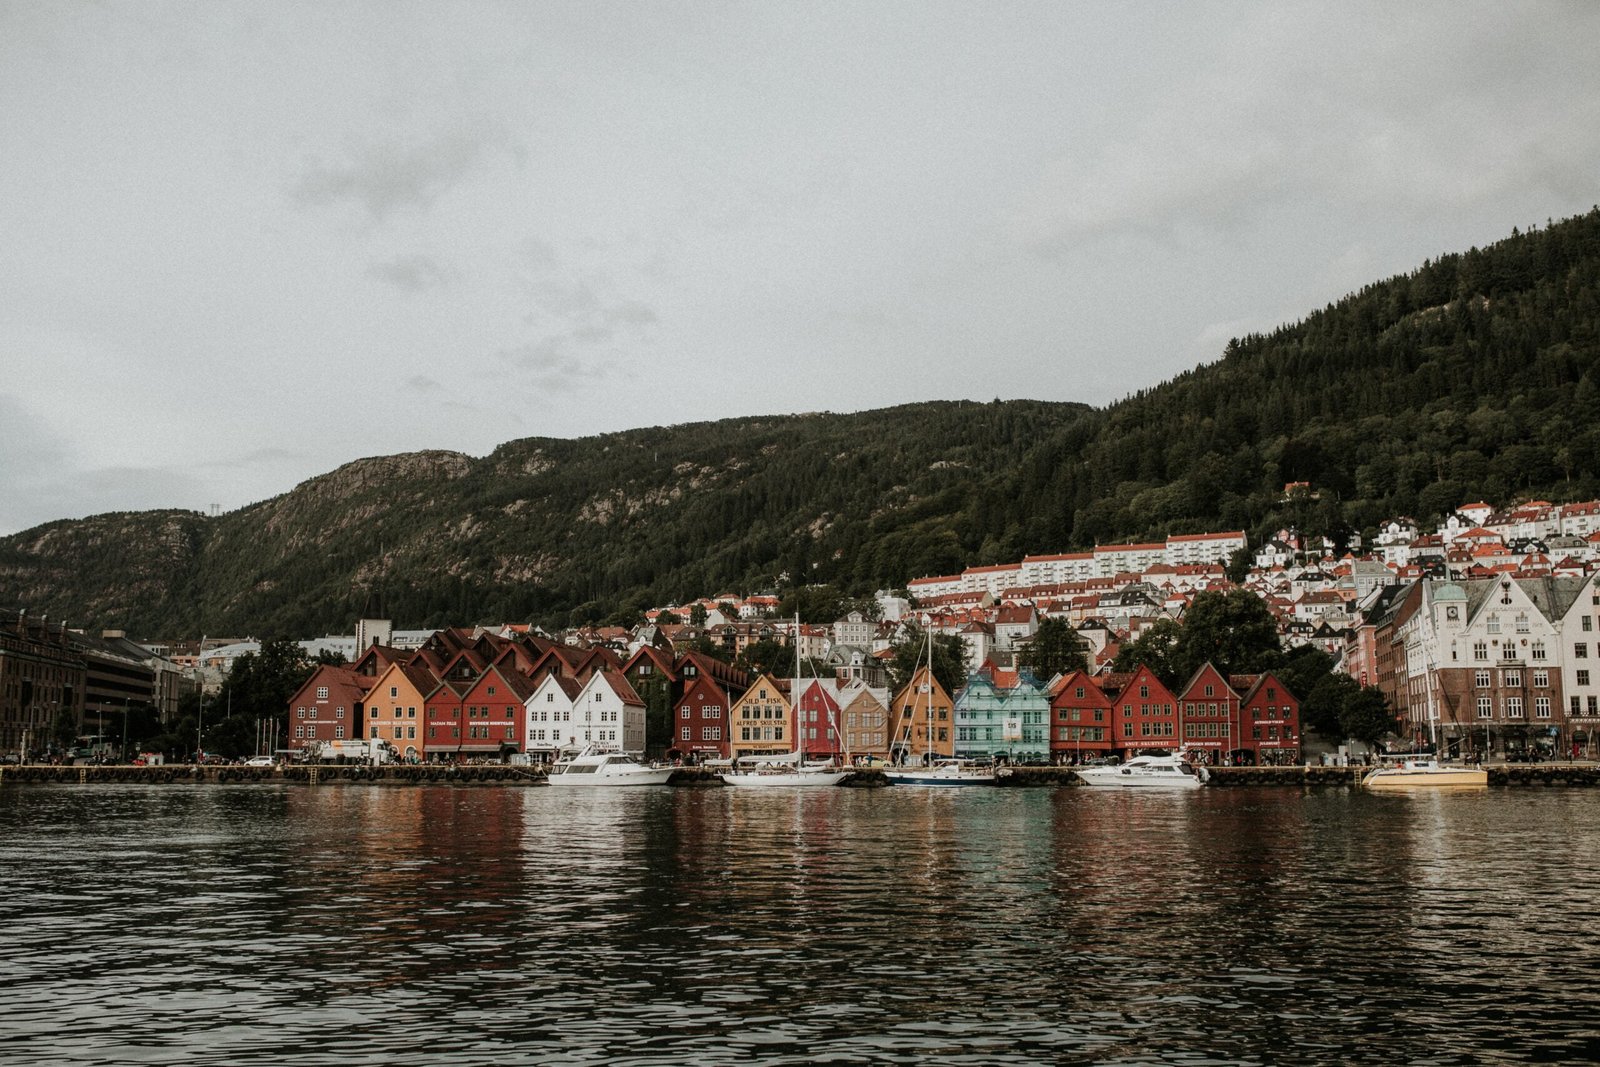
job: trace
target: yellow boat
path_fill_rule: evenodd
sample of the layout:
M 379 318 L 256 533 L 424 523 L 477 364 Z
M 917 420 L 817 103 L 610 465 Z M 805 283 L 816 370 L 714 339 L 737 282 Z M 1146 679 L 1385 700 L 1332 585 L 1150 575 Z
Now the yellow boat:
M 1375 768 L 1364 776 L 1361 785 L 1373 789 L 1424 789 L 1446 787 L 1486 787 L 1488 783 L 1487 771 L 1484 767 L 1441 763 L 1433 759 L 1407 759 L 1399 763 Z

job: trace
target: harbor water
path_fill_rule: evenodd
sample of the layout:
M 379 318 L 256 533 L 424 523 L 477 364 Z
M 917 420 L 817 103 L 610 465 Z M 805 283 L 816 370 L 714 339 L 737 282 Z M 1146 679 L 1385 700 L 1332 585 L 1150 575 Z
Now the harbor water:
M 1068 789 L 586 790 L 267 785 L 11 785 L 0 791 L 0 897 L 7 911 L 0 961 L 0 1057 L 10 1067 L 26 1064 L 966 1064 L 1043 1063 L 1160 1064 L 1597 1062 L 1600 1043 L 1600 791 L 1552 789 L 1379 796 L 1348 788 L 1244 788 L 1161 795 Z

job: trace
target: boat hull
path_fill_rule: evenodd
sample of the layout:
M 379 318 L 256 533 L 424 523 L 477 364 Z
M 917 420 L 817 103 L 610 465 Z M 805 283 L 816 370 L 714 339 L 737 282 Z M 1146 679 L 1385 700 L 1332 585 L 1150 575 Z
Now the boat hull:
M 671 767 L 624 774 L 574 774 L 569 772 L 551 775 L 548 780 L 551 786 L 571 788 L 605 788 L 637 786 L 655 786 L 667 784 L 674 772 Z
M 1084 785 L 1095 788 L 1126 789 L 1147 789 L 1161 791 L 1183 791 L 1199 789 L 1203 784 L 1198 777 L 1183 775 L 1142 776 L 1129 774 L 1125 775 L 1115 768 L 1110 768 L 1106 774 L 1097 770 L 1079 770 L 1075 772 Z
M 1369 772 L 1362 782 L 1364 787 L 1377 790 L 1409 790 L 1447 788 L 1482 788 L 1488 786 L 1488 774 L 1485 768 L 1457 767 L 1436 768 L 1380 768 Z
M 795 788 L 836 786 L 850 775 L 849 771 L 834 772 L 726 772 L 720 776 L 726 785 L 742 788 Z
M 928 786 L 992 786 L 996 784 L 996 778 L 993 773 L 973 772 L 948 773 L 942 774 L 934 771 L 887 771 L 884 776 L 894 785 Z

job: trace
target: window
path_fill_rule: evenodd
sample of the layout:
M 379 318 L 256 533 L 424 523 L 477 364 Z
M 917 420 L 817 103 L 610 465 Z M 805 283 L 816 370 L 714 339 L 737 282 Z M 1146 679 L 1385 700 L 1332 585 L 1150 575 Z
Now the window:
M 1585 615 L 1580 617 L 1580 627 L 1583 632 L 1593 632 L 1593 621 L 1591 616 Z
M 369 718 L 377 718 L 379 713 L 378 708 L 374 706 L 369 709 Z
M 692 739 L 692 727 L 685 726 L 681 728 L 680 736 L 682 741 L 688 741 Z
M 1502 672 L 1503 686 L 1513 688 L 1520 688 L 1522 685 L 1522 675 L 1520 670 L 1506 670 Z
M 1547 719 L 1551 718 L 1551 699 L 1547 696 L 1540 696 L 1535 698 L 1535 713 L 1537 718 L 1543 719 Z
M 1519 719 L 1524 717 L 1524 713 L 1523 700 L 1521 696 L 1511 696 L 1506 698 L 1506 714 L 1508 718 L 1512 718 Z
M 391 686 L 389 690 L 389 696 L 392 698 L 396 698 L 398 694 L 398 686 Z
M 495 696 L 497 691 L 495 686 L 492 685 L 487 687 L 487 696 Z
M 1490 719 L 1492 716 L 1492 698 L 1486 696 L 1482 696 L 1477 699 L 1477 717 L 1480 719 Z
M 1488 649 L 1487 642 L 1480 640 L 1474 643 L 1473 650 L 1474 659 L 1480 661 L 1486 661 L 1488 658 Z
M 379 727 L 375 725 L 370 728 L 371 732 L 370 735 L 372 739 L 377 739 L 379 735 Z
M 303 738 L 305 735 L 305 728 L 303 724 L 297 724 L 295 734 L 296 738 Z M 1574 712 L 1576 712 L 1576 707 L 1578 698 L 1573 696 Z
M 1476 688 L 1487 688 L 1491 685 L 1490 678 L 1490 671 L 1483 669 L 1475 671 L 1474 680 L 1474 684 Z
M 1515 618 L 1515 631 L 1520 634 L 1525 634 L 1530 632 L 1529 620 L 1526 614 L 1518 614 Z
M 1501 632 L 1500 623 L 1497 614 L 1490 614 L 1487 619 L 1486 628 L 1486 632 L 1492 634 L 1498 634 Z
M 689 706 L 683 706 L 680 711 L 680 718 L 687 719 L 691 717 L 691 711 Z
M 1535 661 L 1543 661 L 1547 658 L 1545 645 L 1543 641 L 1539 640 L 1535 640 L 1532 644 L 1531 649 L 1531 658 Z
M 327 686 L 319 686 L 316 691 L 316 698 L 320 701 L 324 701 L 328 699 L 329 694 L 329 690 Z
M 1600 708 L 1597 708 L 1597 696 L 1590 695 L 1586 699 L 1587 714 L 1592 717 L 1600 712 Z M 314 726 L 312 729 L 314 735 Z
M 341 706 L 336 708 L 336 719 L 343 719 L 345 716 L 345 708 Z
M 1532 683 L 1535 688 L 1547 688 L 1549 684 L 1548 670 L 1533 670 L 1532 677 Z
M 1586 686 L 1590 684 L 1590 672 L 1586 669 L 1580 669 L 1576 671 L 1576 684 L 1582 686 Z
M 1588 647 L 1586 643 L 1580 643 L 1574 644 L 1574 657 L 1580 659 L 1587 658 L 1588 652 Z

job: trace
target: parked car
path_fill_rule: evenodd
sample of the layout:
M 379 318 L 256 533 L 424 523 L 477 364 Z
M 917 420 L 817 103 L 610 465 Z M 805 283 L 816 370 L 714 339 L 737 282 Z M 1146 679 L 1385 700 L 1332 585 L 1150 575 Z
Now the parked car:
M 273 767 L 275 762 L 272 756 L 261 755 L 251 757 L 245 761 L 244 765 L 248 767 L 267 768 Z

